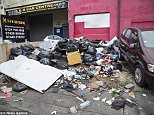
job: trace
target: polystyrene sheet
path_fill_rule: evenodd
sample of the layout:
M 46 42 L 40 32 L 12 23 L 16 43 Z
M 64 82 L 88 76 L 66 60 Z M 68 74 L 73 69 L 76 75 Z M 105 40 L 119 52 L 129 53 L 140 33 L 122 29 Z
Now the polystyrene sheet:
M 16 56 L 15 60 L 11 60 L 0 64 L 0 72 L 22 83 L 23 83 L 28 86 L 42 93 L 46 90 L 62 75 L 61 70 L 55 68 L 47 65 L 40 64 L 40 62 L 30 59 L 26 58 L 28 57 L 22 56 L 21 55 L 17 57 Z

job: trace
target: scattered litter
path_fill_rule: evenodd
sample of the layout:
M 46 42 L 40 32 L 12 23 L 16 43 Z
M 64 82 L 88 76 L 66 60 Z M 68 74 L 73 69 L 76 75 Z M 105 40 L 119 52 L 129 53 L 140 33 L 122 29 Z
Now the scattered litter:
M 12 91 L 12 87 L 11 87 L 4 86 L 0 88 L 1 89 L 3 93 L 10 93 Z
M 126 94 L 127 93 L 131 91 L 129 89 L 125 89 Z
M 18 82 L 14 84 L 13 87 L 13 91 L 20 92 L 28 89 L 28 85 L 27 87 L 25 84 Z
M 106 102 L 107 98 L 103 98 L 102 101 L 102 102 Z
M 51 112 L 51 115 L 57 115 L 57 113 L 58 112 L 55 111 Z
M 93 100 L 98 101 L 100 100 L 100 97 L 97 97 L 93 98 Z
M 142 108 L 140 107 L 137 109 L 142 110 Z
M 74 83 L 72 83 L 74 89 L 76 89 L 78 85 Z
M 4 99 L 11 98 L 13 94 L 11 93 L 7 93 L 5 94 L 0 94 L 0 99 Z
M 23 100 L 24 99 L 21 98 L 14 100 L 14 102 L 19 102 Z
M 36 49 L 32 52 L 34 55 L 37 55 L 41 52 L 37 49 Z
M 128 107 L 132 107 L 136 105 L 134 102 L 128 99 L 120 98 L 119 98 L 115 100 L 114 101 L 112 104 L 112 108 L 118 110 L 125 107 L 125 105 L 130 106 Z
M 71 84 L 63 84 L 63 89 L 67 91 L 68 92 L 72 92 L 73 89 L 74 91 L 73 85 Z
M 76 75 L 76 73 L 71 71 L 65 70 L 61 70 L 61 72 L 64 76 L 66 78 L 70 80 L 72 78 L 68 78 L 73 76 Z
M 96 81 L 95 83 L 99 86 L 103 86 L 104 85 L 104 81 Z
M 130 84 L 128 80 L 127 74 L 124 73 L 122 63 L 119 59 L 119 49 L 117 45 L 117 37 L 115 37 L 109 42 L 97 40 L 89 40 L 84 37 L 82 37 L 75 39 L 59 38 L 55 39 L 54 36 L 47 36 L 42 44 L 38 47 L 34 47 L 29 44 L 22 45 L 21 47 L 13 48 L 11 49 L 11 53 L 9 57 L 9 61 L 0 64 L 0 72 L 17 81 L 12 87 L 14 91 L 18 91 L 22 95 L 26 94 L 28 90 L 26 89 L 30 88 L 34 89 L 42 93 L 48 89 L 52 85 L 53 85 L 51 93 L 57 93 L 61 88 L 69 92 L 74 94 L 76 98 L 82 102 L 80 105 L 70 107 L 69 109 L 72 114 L 77 113 L 78 109 L 82 109 L 89 106 L 91 103 L 90 101 L 86 101 L 86 96 L 84 91 L 80 94 L 75 94 L 75 90 L 79 89 L 87 91 L 83 89 L 88 89 L 94 93 L 98 93 L 97 97 L 92 98 L 94 99 L 92 100 L 99 101 L 101 96 L 104 91 L 107 91 L 112 94 L 113 98 L 109 100 L 105 98 L 101 100 L 111 106 L 117 110 L 124 108 L 125 105 L 132 106 L 136 105 L 135 102 L 128 99 L 125 100 L 122 96 L 120 100 L 116 98 L 126 91 L 130 97 L 135 98 L 134 93 L 130 89 L 134 87 L 134 86 L 130 80 Z M 1 90 L 8 95 L 7 96 L 3 94 L 0 98 L 8 98 L 12 96 L 7 93 L 11 92 L 11 88 L 3 87 L 5 89 Z M 58 113 L 54 111 L 50 114 L 55 115 Z M 14 102 L 22 101 L 22 99 L 18 99 Z M 143 96 L 147 96 L 144 93 Z M 126 82 L 128 84 L 125 86 Z
M 146 97 L 146 94 L 142 94 L 142 96 Z
M 77 110 L 75 106 L 73 106 L 69 109 L 71 113 L 77 113 Z
M 133 98 L 135 98 L 135 94 L 133 92 L 129 92 L 129 96 Z
M 136 106 L 137 104 L 129 99 L 126 99 L 126 100 L 125 104 L 130 107 Z
M 116 80 L 112 78 L 111 81 L 112 81 Z
M 79 98 L 81 97 L 75 97 L 82 102 L 84 102 L 84 99 Z
M 52 93 L 57 93 L 58 92 L 60 88 L 57 86 L 58 87 L 54 87 L 52 91 Z
M 102 47 L 98 47 L 100 48 L 96 48 L 97 52 L 98 53 L 102 53 L 102 52 L 104 48 Z
M 80 53 L 78 52 L 80 51 L 75 51 L 77 52 L 73 52 L 67 53 L 67 58 L 69 66 L 70 65 L 80 64 L 82 62 Z
M 113 97 L 113 98 L 105 102 L 109 105 L 111 105 L 115 99 L 115 97 Z
M 115 36 L 112 40 L 105 44 L 102 45 L 105 46 L 111 46 L 114 42 L 114 40 L 115 42 L 118 38 Z
M 86 101 L 80 104 L 80 109 L 83 109 L 89 106 L 91 103 L 90 101 Z
M 85 93 L 82 92 L 80 95 L 81 97 L 85 97 Z
M 110 105 L 112 104 L 112 100 L 110 100 L 106 101 L 107 104 Z
M 87 86 L 83 84 L 79 84 L 78 88 L 82 90 L 84 90 L 86 87 Z
M 29 91 L 27 90 L 23 90 L 25 91 L 21 91 L 20 94 L 23 95 L 27 93 Z
M 132 83 L 128 84 L 124 87 L 128 89 L 135 87 L 134 86 L 134 84 L 130 84 Z
M 113 88 L 111 89 L 112 93 L 120 93 L 121 90 L 119 89 Z
M 99 86 L 95 83 L 90 83 L 90 91 L 92 91 L 98 88 Z
M 125 102 L 122 98 L 121 100 L 114 100 L 111 106 L 113 107 L 110 107 L 117 110 L 121 110 L 120 109 L 125 107 Z

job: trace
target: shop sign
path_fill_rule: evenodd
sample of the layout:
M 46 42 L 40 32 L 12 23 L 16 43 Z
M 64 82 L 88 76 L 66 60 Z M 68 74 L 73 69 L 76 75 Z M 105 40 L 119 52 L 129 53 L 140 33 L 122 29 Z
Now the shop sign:
M 1 17 L 2 33 L 3 40 L 9 40 L 15 42 L 24 42 L 26 37 L 26 22 L 25 20 L 15 19 L 14 18 L 2 15 Z
M 52 9 L 56 9 L 67 8 L 67 6 L 68 6 L 66 1 L 62 1 L 64 2 L 51 2 L 34 5 L 26 6 L 18 8 L 11 10 L 6 10 L 7 14 L 7 15 L 11 16 L 14 15 L 18 15 L 28 13 L 40 11 L 51 10 Z

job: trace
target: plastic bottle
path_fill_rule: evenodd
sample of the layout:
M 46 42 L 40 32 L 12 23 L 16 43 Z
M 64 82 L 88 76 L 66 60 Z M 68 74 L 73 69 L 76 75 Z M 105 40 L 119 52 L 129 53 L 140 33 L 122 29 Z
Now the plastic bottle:
M 91 102 L 90 101 L 86 101 L 80 104 L 80 109 L 82 109 L 90 105 Z
M 71 113 L 78 113 L 76 112 L 80 109 L 83 109 L 90 105 L 92 103 L 90 101 L 86 101 L 82 103 L 78 106 L 78 105 L 70 107 L 69 109 Z

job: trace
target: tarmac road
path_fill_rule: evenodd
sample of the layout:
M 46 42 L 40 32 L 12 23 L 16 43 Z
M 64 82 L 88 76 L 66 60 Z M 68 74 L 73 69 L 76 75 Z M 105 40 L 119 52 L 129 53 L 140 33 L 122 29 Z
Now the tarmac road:
M 147 87 L 149 88 L 142 89 L 136 92 L 136 100 L 138 105 L 139 111 L 139 115 L 154 115 L 154 87 Z

